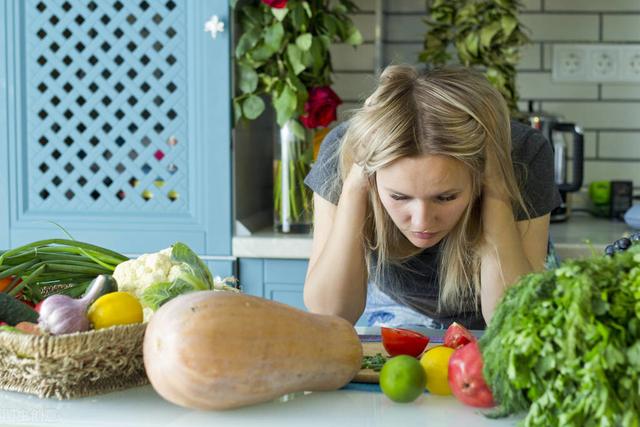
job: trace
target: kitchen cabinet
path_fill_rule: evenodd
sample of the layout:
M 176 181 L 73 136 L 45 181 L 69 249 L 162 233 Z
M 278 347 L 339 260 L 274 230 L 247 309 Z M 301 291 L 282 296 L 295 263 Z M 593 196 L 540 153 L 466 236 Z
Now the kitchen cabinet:
M 232 272 L 231 243 L 231 112 L 230 39 L 227 29 L 215 38 L 203 30 L 205 22 L 214 15 L 228 24 L 229 8 L 228 0 L 107 0 L 8 0 L 0 3 L 0 151 L 0 250 L 30 241 L 65 236 L 50 220 L 64 227 L 74 238 L 98 244 L 128 254 L 156 251 L 180 240 L 219 265 L 221 270 Z
M 304 260 L 260 259 L 254 259 L 240 258 L 239 263 L 239 279 L 242 290 L 249 294 L 281 302 L 305 310 L 303 299 L 303 287 L 308 261 Z
M 238 265 L 238 277 L 242 291 L 249 294 L 284 303 L 306 311 L 303 299 L 303 289 L 308 263 L 307 259 L 282 259 L 260 258 L 240 258 Z M 367 326 L 362 318 L 355 324 L 359 326 Z

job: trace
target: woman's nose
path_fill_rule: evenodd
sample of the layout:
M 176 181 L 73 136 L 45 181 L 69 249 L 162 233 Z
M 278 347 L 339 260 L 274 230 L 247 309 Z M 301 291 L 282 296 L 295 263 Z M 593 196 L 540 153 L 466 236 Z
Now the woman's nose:
M 415 231 L 431 230 L 437 224 L 437 209 L 433 204 L 427 201 L 417 200 L 412 212 L 412 225 Z

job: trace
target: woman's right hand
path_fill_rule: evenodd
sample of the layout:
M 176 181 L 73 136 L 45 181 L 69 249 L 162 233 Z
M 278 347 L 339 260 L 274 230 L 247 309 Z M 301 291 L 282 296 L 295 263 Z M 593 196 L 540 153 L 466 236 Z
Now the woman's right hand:
M 356 163 L 354 163 L 351 168 L 343 185 L 343 191 L 348 190 L 353 191 L 359 193 L 367 193 L 370 185 L 369 180 L 362 166 Z

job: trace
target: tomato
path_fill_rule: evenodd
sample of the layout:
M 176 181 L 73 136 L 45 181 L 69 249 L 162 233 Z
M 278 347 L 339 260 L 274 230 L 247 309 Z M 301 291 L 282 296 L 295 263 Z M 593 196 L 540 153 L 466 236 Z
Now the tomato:
M 448 380 L 452 393 L 462 402 L 467 405 L 480 408 L 487 408 L 495 406 L 493 395 L 486 383 L 483 376 L 483 362 L 481 353 L 477 342 L 474 341 L 456 350 L 449 360 L 448 373 Z
M 450 325 L 446 331 L 444 336 L 443 341 L 444 346 L 452 348 L 457 349 L 471 342 L 475 342 L 476 338 L 472 335 L 470 331 L 461 325 L 455 322 Z
M 414 331 L 400 328 L 395 328 L 381 327 L 382 342 L 383 346 L 390 356 L 405 355 L 409 355 L 417 358 L 424 350 L 428 344 L 430 339 L 426 336 Z
M 0 292 L 3 292 L 9 285 L 12 281 L 13 280 L 13 276 L 9 276 L 9 277 L 1 279 L 0 280 Z

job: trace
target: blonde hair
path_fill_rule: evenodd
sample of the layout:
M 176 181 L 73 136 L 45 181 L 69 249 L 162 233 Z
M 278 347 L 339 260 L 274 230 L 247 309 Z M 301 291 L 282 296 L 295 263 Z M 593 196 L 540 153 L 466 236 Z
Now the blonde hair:
M 460 161 L 468 168 L 471 178 L 471 201 L 453 230 L 443 239 L 439 265 L 440 295 L 438 307 L 463 311 L 471 300 L 478 310 L 480 286 L 480 259 L 478 251 L 482 241 L 481 204 L 485 159 L 485 150 L 491 150 L 497 159 L 498 173 L 504 177 L 507 192 L 514 207 L 518 205 L 529 215 L 520 193 L 511 158 L 511 136 L 509 110 L 502 96 L 480 73 L 464 68 L 443 68 L 421 73 L 409 65 L 388 66 L 380 76 L 377 88 L 360 109 L 355 110 L 343 139 L 339 153 L 339 176 L 343 182 L 353 163 L 361 164 L 370 181 L 368 213 L 363 231 L 363 241 L 367 254 L 367 267 L 371 270 L 372 254 L 376 260 L 376 279 L 381 279 L 385 263 L 400 265 L 423 250 L 411 244 L 393 222 L 381 203 L 376 187 L 376 171 L 401 158 L 428 155 L 444 155 Z M 394 284 L 389 284 L 389 291 L 393 292 Z

